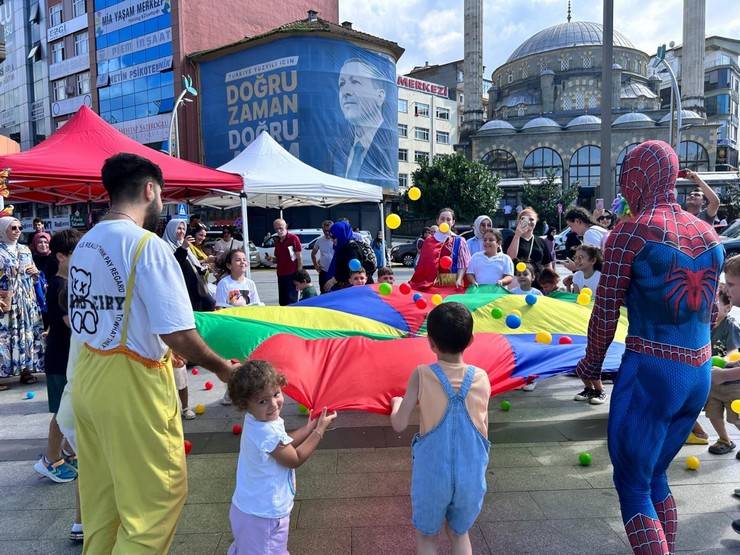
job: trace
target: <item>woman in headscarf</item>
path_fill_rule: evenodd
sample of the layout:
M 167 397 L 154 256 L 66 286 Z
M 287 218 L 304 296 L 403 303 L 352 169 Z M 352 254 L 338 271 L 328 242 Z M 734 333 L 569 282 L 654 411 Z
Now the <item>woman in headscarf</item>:
M 334 241 L 334 254 L 327 275 L 328 280 L 324 286 L 324 291 L 336 290 L 344 288 L 349 286 L 349 279 L 350 273 L 349 262 L 353 259 L 359 260 L 365 269 L 368 277 L 367 283 L 372 283 L 372 273 L 366 265 L 366 261 L 363 255 L 363 251 L 358 241 L 354 239 L 352 227 L 348 221 L 340 221 L 333 223 L 330 229 L 330 234 Z
M 33 262 L 31 251 L 24 245 L 17 244 L 22 230 L 20 221 L 12 217 L 2 217 L 0 221 L 0 379 L 19 375 L 21 383 L 26 384 L 36 383 L 37 379 L 31 372 L 43 372 L 44 368 L 43 325 L 33 284 L 39 273 Z M 0 384 L 0 390 L 6 390 L 9 386 Z
M 206 271 L 191 250 L 194 241 L 192 237 L 185 238 L 187 226 L 185 220 L 173 219 L 167 223 L 162 239 L 173 249 L 174 255 L 180 265 L 191 302 L 192 310 L 197 311 L 213 311 L 215 307 L 215 301 L 208 291 L 204 276 Z
M 492 219 L 486 215 L 480 215 L 475 220 L 473 225 L 474 237 L 467 241 L 469 252 L 470 250 L 471 257 L 477 252 L 483 251 L 483 236 L 485 232 L 493 228 Z
M 33 236 L 31 250 L 33 254 L 33 263 L 40 272 L 35 283 L 35 289 L 37 297 L 37 302 L 42 315 L 44 330 L 48 329 L 49 325 L 46 297 L 46 293 L 49 281 L 56 273 L 58 267 L 55 257 L 51 256 L 50 243 L 51 238 L 50 234 L 44 231 L 38 231 Z

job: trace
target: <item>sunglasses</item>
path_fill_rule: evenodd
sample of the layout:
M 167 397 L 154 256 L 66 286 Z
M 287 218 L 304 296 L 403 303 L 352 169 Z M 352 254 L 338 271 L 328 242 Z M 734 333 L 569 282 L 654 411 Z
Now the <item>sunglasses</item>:
M 8 228 L 12 231 L 21 231 L 22 229 L 22 227 L 20 226 L 11 226 Z
M 607 216 L 603 216 L 598 218 L 598 221 L 606 221 L 611 220 L 611 217 Z

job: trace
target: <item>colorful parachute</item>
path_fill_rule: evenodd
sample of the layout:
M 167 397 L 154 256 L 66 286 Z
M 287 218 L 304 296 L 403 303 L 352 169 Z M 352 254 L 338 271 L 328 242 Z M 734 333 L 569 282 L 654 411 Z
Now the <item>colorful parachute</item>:
M 433 307 L 432 294 L 445 294 L 450 289 L 406 294 L 395 288 L 390 295 L 380 295 L 377 285 L 351 288 L 314 298 L 289 307 L 255 306 L 228 309 L 212 313 L 196 313 L 196 327 L 207 343 L 221 355 L 228 358 L 268 360 L 288 378 L 286 393 L 309 408 L 329 407 L 334 410 L 361 410 L 388 414 L 392 396 L 403 395 L 410 372 L 418 365 L 436 360 L 426 340 L 426 317 Z M 497 286 L 484 286 L 444 297 L 444 302 L 457 301 L 468 307 L 474 318 L 474 342 L 465 354 L 465 361 L 482 368 L 490 375 L 493 394 L 516 388 L 534 378 L 554 375 L 573 370 L 584 353 L 591 307 L 576 304 L 575 295 L 560 294 L 555 297 L 537 297 L 536 304 L 528 305 L 524 296 L 511 294 Z M 617 370 L 621 359 L 628 322 L 623 313 L 615 339 L 603 366 L 603 370 Z M 506 317 L 514 310 L 521 312 L 521 325 L 514 330 L 506 325 Z M 550 344 L 537 343 L 534 338 L 538 332 L 548 332 L 553 337 Z M 426 302 L 426 308 L 418 307 L 412 295 L 420 295 Z M 496 318 L 491 313 L 497 306 L 504 317 Z M 558 344 L 565 335 L 573 341 L 568 344 Z

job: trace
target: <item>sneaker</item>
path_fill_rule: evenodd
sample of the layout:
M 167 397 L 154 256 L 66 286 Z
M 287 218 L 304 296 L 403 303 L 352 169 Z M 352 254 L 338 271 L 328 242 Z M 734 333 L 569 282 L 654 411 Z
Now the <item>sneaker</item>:
M 70 540 L 76 543 L 82 543 L 84 540 L 84 534 L 83 529 L 81 524 L 76 523 L 72 525 L 69 535 Z
M 536 386 L 536 380 L 532 381 L 533 382 L 528 383 L 521 388 L 524 391 L 531 391 L 535 390 Z
M 184 420 L 192 420 L 196 418 L 196 414 L 193 410 L 189 408 L 184 408 L 181 413 Z
M 604 404 L 607 399 L 607 393 L 603 390 L 601 391 L 593 390 L 592 394 L 588 402 L 593 405 L 597 405 Z
M 227 390 L 224 394 L 224 395 L 221 400 L 221 404 L 225 406 L 231 405 L 233 403 L 232 402 L 228 393 L 228 391 Z
M 588 401 L 592 396 L 593 392 L 595 391 L 590 388 L 586 387 L 572 398 L 576 401 Z
M 712 454 L 719 455 L 723 455 L 732 452 L 736 448 L 736 444 L 730 440 L 729 442 L 719 439 L 715 443 L 708 448 L 708 452 Z
M 709 441 L 708 437 L 701 437 L 697 435 L 692 431 L 687 438 L 684 444 L 695 445 L 708 445 Z
M 75 470 L 76 471 L 78 471 L 78 459 L 76 455 L 75 454 L 71 454 L 64 451 L 62 451 L 62 454 L 65 461 L 68 465 L 72 466 Z
M 49 463 L 43 455 L 41 457 L 33 467 L 35 471 L 57 483 L 65 483 L 70 482 L 77 478 L 77 472 L 72 466 L 68 464 L 62 459 L 54 463 Z

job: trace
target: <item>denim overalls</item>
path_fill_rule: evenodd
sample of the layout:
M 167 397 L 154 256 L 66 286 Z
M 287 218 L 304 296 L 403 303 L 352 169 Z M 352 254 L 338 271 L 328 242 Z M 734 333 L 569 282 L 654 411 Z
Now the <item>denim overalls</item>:
M 490 443 L 475 426 L 467 411 L 465 398 L 472 384 L 475 371 L 474 367 L 469 366 L 459 391 L 455 393 L 439 364 L 432 364 L 431 368 L 447 394 L 448 400 L 447 410 L 438 424 L 423 436 L 416 434 L 412 443 L 412 475 L 411 486 L 412 520 L 414 527 L 424 535 L 436 535 L 446 520 L 450 529 L 457 534 L 463 534 L 469 530 L 480 513 L 487 487 L 485 475 L 488 463 Z

